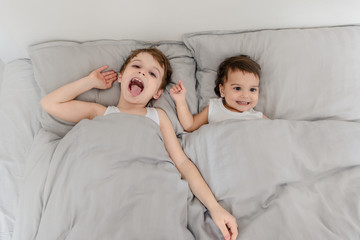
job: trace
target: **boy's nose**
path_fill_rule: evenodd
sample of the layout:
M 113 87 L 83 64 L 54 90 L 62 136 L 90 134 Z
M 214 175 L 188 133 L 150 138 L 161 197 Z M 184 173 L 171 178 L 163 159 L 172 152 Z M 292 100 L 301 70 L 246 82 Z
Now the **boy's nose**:
M 145 76 L 145 73 L 141 71 L 139 71 L 139 74 L 143 74 L 141 75 Z

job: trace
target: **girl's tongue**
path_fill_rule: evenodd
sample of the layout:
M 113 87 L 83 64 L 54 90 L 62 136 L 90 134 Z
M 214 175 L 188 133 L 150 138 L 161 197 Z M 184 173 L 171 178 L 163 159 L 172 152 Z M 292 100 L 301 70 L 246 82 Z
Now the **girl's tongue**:
M 139 95 L 143 90 L 144 86 L 142 82 L 138 80 L 134 79 L 136 80 L 131 80 L 129 84 L 129 90 L 132 96 L 135 97 Z

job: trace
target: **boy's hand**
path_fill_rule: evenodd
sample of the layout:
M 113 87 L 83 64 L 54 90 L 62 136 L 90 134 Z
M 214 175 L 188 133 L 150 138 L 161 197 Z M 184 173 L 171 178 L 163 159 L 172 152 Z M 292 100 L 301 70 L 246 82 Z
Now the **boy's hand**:
M 236 220 L 232 215 L 219 205 L 217 208 L 211 210 L 210 213 L 212 218 L 215 223 L 219 228 L 225 240 L 236 240 L 236 239 L 238 235 L 238 226 Z
M 174 85 L 170 90 L 170 94 L 172 98 L 173 98 L 175 102 L 184 101 L 185 101 L 186 97 L 186 89 L 182 81 L 180 80 L 178 84 Z
M 91 72 L 89 75 L 90 80 L 93 81 L 94 87 L 94 88 L 103 89 L 107 89 L 111 87 L 113 83 L 117 78 L 117 73 L 114 71 L 113 70 L 105 72 L 101 72 L 108 68 L 108 66 L 103 66 Z

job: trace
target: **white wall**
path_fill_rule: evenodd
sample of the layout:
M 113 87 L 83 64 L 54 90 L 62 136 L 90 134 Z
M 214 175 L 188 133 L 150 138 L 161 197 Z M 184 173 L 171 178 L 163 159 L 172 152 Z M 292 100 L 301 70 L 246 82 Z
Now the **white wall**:
M 0 59 L 0 93 L 1 91 L 2 82 L 3 76 L 4 66 L 4 62 Z
M 67 40 L 84 41 L 100 39 L 135 39 L 148 41 L 169 40 L 181 40 L 182 34 L 196 31 L 215 30 L 240 30 L 274 28 L 301 27 L 360 24 L 360 0 L 224 0 L 220 1 L 192 0 L 138 0 L 134 1 L 106 0 L 0 0 L 0 57 L 6 62 L 14 58 L 27 56 L 26 49 L 29 45 L 50 40 Z

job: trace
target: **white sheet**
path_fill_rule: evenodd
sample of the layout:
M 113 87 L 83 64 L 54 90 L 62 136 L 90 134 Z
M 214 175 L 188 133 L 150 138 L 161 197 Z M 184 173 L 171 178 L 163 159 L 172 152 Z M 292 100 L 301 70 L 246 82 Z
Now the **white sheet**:
M 29 150 L 34 137 L 40 128 L 39 118 L 40 112 L 40 107 L 39 103 L 40 97 L 40 91 L 34 80 L 32 66 L 29 60 L 17 60 L 6 65 L 4 71 L 4 77 L 1 85 L 0 94 L 0 177 L 0 240 L 6 240 L 11 239 L 15 217 L 15 212 L 18 205 L 19 191 L 23 176 L 26 163 L 26 155 Z

